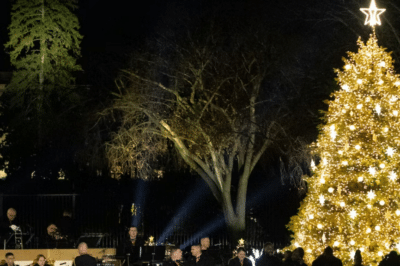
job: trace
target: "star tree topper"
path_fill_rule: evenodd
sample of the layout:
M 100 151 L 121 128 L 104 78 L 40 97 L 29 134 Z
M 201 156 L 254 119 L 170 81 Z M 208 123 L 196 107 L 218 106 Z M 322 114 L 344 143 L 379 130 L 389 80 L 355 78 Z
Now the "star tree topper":
M 371 3 L 369 8 L 363 8 L 359 9 L 366 15 L 365 25 L 369 25 L 368 24 L 373 27 L 376 25 L 381 25 L 381 21 L 379 16 L 384 12 L 387 10 L 385 9 L 378 9 L 376 5 L 375 0 L 371 0 Z

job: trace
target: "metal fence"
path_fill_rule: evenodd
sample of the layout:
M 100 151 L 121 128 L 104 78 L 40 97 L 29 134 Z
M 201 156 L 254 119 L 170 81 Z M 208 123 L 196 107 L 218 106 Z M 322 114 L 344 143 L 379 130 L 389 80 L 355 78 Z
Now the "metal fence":
M 25 224 L 34 235 L 34 240 L 25 248 L 37 248 L 38 238 L 45 235 L 47 227 L 50 223 L 56 223 L 62 216 L 64 210 L 67 209 L 72 211 L 77 230 L 77 235 L 96 236 L 102 236 L 99 247 L 106 248 L 116 248 L 127 232 L 127 227 L 121 224 L 119 217 L 119 211 L 120 203 L 111 198 L 100 195 L 87 194 L 83 195 L 75 194 L 48 194 L 20 195 L 0 194 L 0 214 L 4 220 L 8 208 L 15 208 L 17 211 L 17 216 L 21 224 Z M 197 228 L 192 226 L 187 227 L 183 224 L 174 229 L 168 241 L 175 243 L 199 243 L 200 236 L 195 236 Z M 247 218 L 246 240 L 249 245 L 259 248 L 263 246 L 264 240 L 259 237 L 263 235 L 262 228 L 251 218 Z M 222 248 L 230 246 L 228 235 L 224 229 L 220 229 L 218 234 L 213 234 L 210 244 L 218 245 Z M 162 224 L 148 228 L 144 228 L 146 234 L 154 236 L 157 240 L 164 229 Z M 145 211 L 143 217 L 147 217 Z M 153 213 L 158 210 L 152 210 Z M 221 228 L 225 228 L 224 224 Z

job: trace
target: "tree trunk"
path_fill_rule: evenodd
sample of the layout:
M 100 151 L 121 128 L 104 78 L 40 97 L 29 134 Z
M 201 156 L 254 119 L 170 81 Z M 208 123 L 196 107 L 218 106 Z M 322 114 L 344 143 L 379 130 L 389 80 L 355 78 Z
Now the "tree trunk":
M 224 201 L 223 204 L 223 210 L 225 218 L 227 229 L 228 227 L 229 237 L 231 241 L 232 247 L 236 247 L 238 240 L 245 237 L 245 209 L 239 209 L 235 212 L 233 207 L 230 193 L 225 192 L 223 196 Z M 243 201 L 236 206 L 245 204 L 245 198 L 238 198 L 238 200 Z

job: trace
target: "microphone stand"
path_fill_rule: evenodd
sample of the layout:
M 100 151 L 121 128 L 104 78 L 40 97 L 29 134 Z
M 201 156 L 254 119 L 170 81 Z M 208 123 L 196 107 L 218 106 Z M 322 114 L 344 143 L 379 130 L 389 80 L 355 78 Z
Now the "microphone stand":
M 153 248 L 152 258 L 150 264 L 150 266 L 152 266 L 154 261 L 154 259 L 156 252 L 156 244 L 154 244 L 154 250 Z

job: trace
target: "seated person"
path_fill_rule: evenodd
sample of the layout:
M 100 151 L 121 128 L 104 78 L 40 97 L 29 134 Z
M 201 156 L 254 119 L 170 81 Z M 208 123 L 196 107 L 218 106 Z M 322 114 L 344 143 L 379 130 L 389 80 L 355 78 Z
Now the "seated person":
M 42 248 L 52 249 L 55 248 L 67 248 L 71 246 L 72 246 L 68 241 L 65 236 L 61 235 L 57 227 L 54 223 L 51 223 L 47 228 L 47 232 L 46 236 L 45 236 L 42 244 Z
M 7 254 L 6 252 L 5 259 L 5 263 L 1 265 L 4 266 L 15 266 L 14 262 L 15 258 L 13 253 L 9 252 Z
M 246 257 L 246 252 L 244 248 L 239 248 L 237 251 L 237 256 L 229 260 L 228 265 L 229 266 L 252 266 L 252 262 L 247 258 Z
M 36 266 L 50 266 L 50 265 L 46 263 L 46 259 L 44 255 L 39 254 L 35 260 L 34 259 L 33 265 Z
M 75 258 L 74 263 L 73 265 L 78 266 L 96 266 L 97 264 L 97 263 L 96 259 L 88 254 L 88 247 L 86 243 L 85 242 L 81 242 L 78 246 L 78 248 L 79 256 Z
M 0 226 L 1 235 L 5 236 L 9 234 L 9 233 L 13 233 L 13 230 L 9 227 L 12 225 L 18 226 L 19 227 L 21 226 L 19 221 L 17 218 L 17 211 L 13 208 L 9 208 L 7 211 L 6 219 L 3 219 Z

